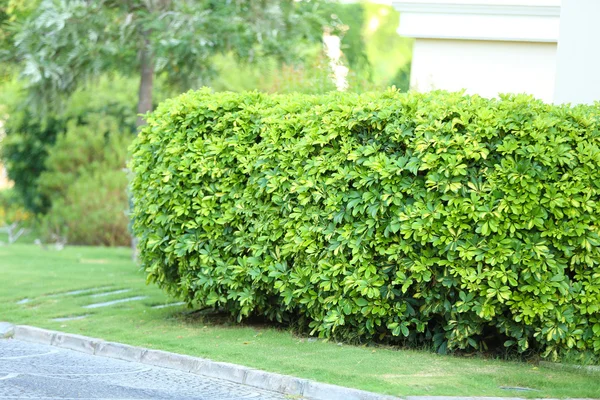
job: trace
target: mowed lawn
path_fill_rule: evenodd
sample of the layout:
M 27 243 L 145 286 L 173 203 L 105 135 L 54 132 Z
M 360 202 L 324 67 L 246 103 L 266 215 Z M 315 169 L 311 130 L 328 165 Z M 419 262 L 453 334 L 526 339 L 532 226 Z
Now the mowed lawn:
M 363 347 L 338 344 L 296 336 L 288 331 L 262 325 L 236 324 L 225 318 L 192 317 L 185 305 L 172 305 L 180 300 L 169 298 L 154 285 L 146 285 L 144 274 L 132 263 L 129 249 L 68 247 L 61 251 L 46 249 L 30 244 L 16 244 L 9 246 L 0 246 L 0 320 L 58 330 L 141 346 L 193 355 L 331 383 L 399 396 L 426 395 L 580 398 L 600 398 L 600 374 L 550 369 L 533 364 L 472 357 L 442 356 L 430 352 L 377 347 Z M 107 306 L 100 303 L 126 299 L 132 299 Z M 517 387 L 535 389 L 531 391 L 508 389 Z M 76 317 L 81 319 L 62 320 Z

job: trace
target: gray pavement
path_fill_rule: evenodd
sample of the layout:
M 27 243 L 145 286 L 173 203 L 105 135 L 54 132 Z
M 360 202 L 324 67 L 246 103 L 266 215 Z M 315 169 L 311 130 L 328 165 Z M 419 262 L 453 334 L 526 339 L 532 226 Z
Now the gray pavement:
M 160 399 L 171 400 L 223 400 L 246 399 L 279 400 L 290 399 L 284 395 L 222 380 L 164 368 L 90 355 L 66 349 L 11 339 L 1 339 L 0 344 L 0 399 L 30 399 L 45 400 L 68 399 L 121 400 Z

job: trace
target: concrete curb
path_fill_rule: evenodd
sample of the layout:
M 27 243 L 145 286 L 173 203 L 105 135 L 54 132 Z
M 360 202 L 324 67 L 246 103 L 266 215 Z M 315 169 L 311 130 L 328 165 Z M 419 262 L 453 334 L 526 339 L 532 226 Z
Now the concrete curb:
M 168 368 L 221 379 L 262 389 L 294 396 L 299 396 L 313 400 L 402 400 L 397 397 L 383 395 L 345 387 L 321 383 L 305 379 L 263 371 L 243 366 L 157 350 L 142 348 L 119 343 L 110 342 L 95 338 L 49 330 L 23 325 L 14 325 L 0 321 L 0 338 L 9 338 L 49 345 L 94 355 L 141 363 L 164 368 Z
M 200 375 L 221 379 L 262 389 L 313 400 L 527 400 L 519 397 L 463 397 L 441 396 L 409 396 L 402 398 L 374 393 L 280 374 L 263 371 L 243 366 L 157 350 L 149 349 L 82 336 L 28 326 L 0 322 L 0 338 L 10 338 L 54 346 L 100 356 L 133 362 L 137 362 L 159 367 L 174 369 Z M 559 368 L 568 368 L 587 369 L 591 372 L 598 372 L 600 367 L 582 367 L 542 362 L 544 366 Z M 552 399 L 537 399 L 541 400 L 554 400 Z

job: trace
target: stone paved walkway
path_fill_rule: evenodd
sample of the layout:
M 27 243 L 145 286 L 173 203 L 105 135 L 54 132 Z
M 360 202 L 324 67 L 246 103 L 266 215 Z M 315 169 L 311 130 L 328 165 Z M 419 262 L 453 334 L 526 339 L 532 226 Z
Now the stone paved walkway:
M 30 399 L 43 400 L 66 399 L 123 400 L 157 399 L 172 400 L 230 400 L 238 399 L 285 400 L 287 396 L 221 380 L 158 367 L 89 355 L 73 351 L 10 339 L 0 341 L 0 399 Z

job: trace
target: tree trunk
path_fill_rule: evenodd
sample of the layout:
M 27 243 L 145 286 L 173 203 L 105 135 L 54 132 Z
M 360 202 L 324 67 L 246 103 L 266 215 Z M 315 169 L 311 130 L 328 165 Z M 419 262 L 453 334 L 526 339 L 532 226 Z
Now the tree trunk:
M 148 40 L 144 38 L 145 46 L 140 51 L 140 81 L 137 110 L 138 114 L 145 114 L 150 111 L 152 111 L 152 95 L 153 87 L 154 67 L 153 58 L 149 48 L 148 47 Z M 139 130 L 144 124 L 144 119 L 140 116 L 138 116 L 136 125 Z
M 140 80 L 137 109 L 138 115 L 136 123 L 137 132 L 139 132 L 145 123 L 144 118 L 140 115 L 152 111 L 153 105 L 152 99 L 154 70 L 154 64 L 151 52 L 149 48 L 148 33 L 144 32 L 144 45 L 140 52 Z M 131 243 L 132 253 L 132 258 L 136 263 L 138 259 L 137 240 L 132 231 Z M 132 200 L 130 196 L 130 204 L 132 204 Z

